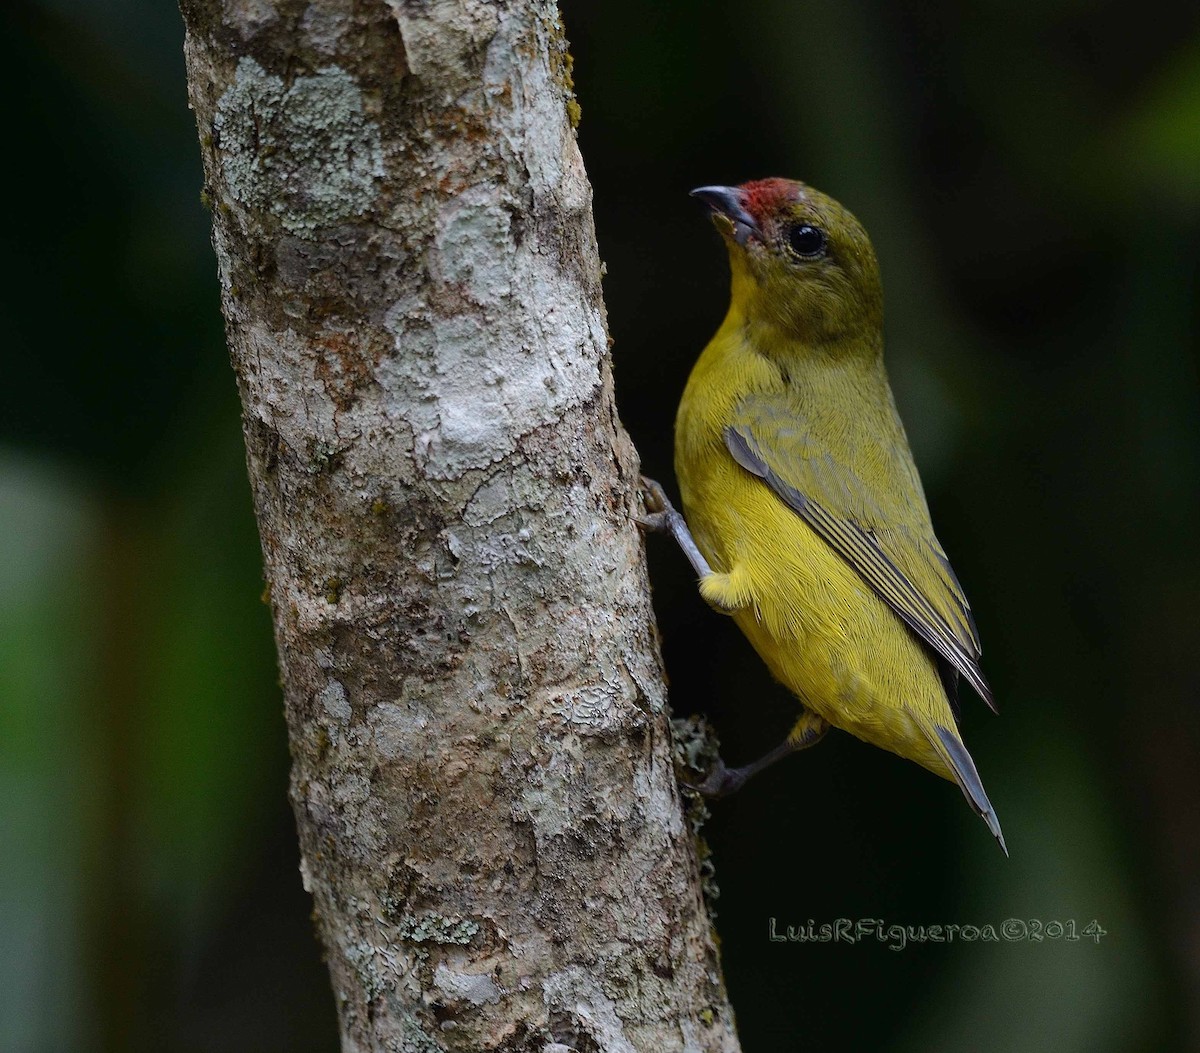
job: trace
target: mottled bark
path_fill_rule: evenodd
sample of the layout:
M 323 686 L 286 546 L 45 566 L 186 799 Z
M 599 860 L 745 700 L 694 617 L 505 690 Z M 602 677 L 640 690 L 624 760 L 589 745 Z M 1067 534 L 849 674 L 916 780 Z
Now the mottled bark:
M 672 770 L 670 734 L 635 509 L 638 461 L 615 415 L 589 187 L 574 137 L 569 55 L 553 3 L 389 0 L 183 0 L 191 103 L 198 120 L 231 355 L 243 403 L 249 468 L 275 622 L 293 759 L 293 794 L 306 884 L 313 896 L 347 1050 L 733 1051 L 737 1046 Z

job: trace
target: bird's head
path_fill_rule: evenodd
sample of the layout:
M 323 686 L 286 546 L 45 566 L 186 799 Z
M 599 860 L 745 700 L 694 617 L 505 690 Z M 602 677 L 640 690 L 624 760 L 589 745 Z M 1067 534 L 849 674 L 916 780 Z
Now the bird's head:
M 797 181 L 775 178 L 731 186 L 704 186 L 691 192 L 707 205 L 729 251 L 733 277 L 732 304 L 749 322 L 774 325 L 790 336 L 812 344 L 866 337 L 875 346 L 882 322 L 882 295 L 877 260 L 866 232 L 856 218 L 833 199 Z

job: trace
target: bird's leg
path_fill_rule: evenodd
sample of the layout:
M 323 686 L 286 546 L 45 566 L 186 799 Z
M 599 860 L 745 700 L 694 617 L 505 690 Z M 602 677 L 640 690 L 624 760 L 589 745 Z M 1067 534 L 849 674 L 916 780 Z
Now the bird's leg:
M 683 551 L 695 571 L 702 579 L 712 575 L 713 571 L 699 550 L 682 515 L 673 507 L 660 484 L 653 480 L 643 476 L 644 499 L 648 514 L 635 519 L 639 526 L 648 531 L 670 534 Z
M 735 566 L 728 573 L 714 572 L 696 544 L 683 517 L 671 504 L 659 483 L 646 477 L 642 477 L 648 514 L 634 519 L 645 530 L 670 534 L 681 548 L 698 576 L 701 595 L 712 608 L 720 613 L 729 614 L 754 602 L 745 567 Z
M 644 475 L 642 479 L 647 515 L 635 518 L 638 525 L 646 531 L 669 533 L 681 548 L 700 579 L 702 596 L 716 609 L 729 613 L 752 601 L 743 569 L 735 567 L 731 573 L 714 573 L 697 546 L 683 517 L 671 504 L 660 484 Z M 827 722 L 805 709 L 785 741 L 756 761 L 737 769 L 727 769 L 720 757 L 702 784 L 691 788 L 708 797 L 717 798 L 726 796 L 741 788 L 748 779 L 790 754 L 813 745 L 823 737 L 829 726 Z
M 830 726 L 826 721 L 809 710 L 805 710 L 785 741 L 752 763 L 736 769 L 728 769 L 720 759 L 703 783 L 693 788 L 706 797 L 717 799 L 730 795 L 742 787 L 747 780 L 790 754 L 814 745 L 822 739 Z

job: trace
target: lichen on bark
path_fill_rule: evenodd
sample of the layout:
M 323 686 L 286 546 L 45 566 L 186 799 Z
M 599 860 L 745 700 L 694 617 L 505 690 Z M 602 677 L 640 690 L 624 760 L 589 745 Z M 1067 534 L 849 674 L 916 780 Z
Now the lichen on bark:
M 736 1051 L 737 1045 L 672 768 L 670 731 L 635 512 L 638 461 L 615 414 L 590 193 L 567 106 L 574 101 L 554 4 L 389 0 L 183 0 L 190 98 L 199 126 L 230 352 L 242 398 L 247 455 L 284 684 L 303 879 L 313 896 L 347 1050 Z
M 233 81 L 218 100 L 213 132 L 221 144 L 229 193 L 246 209 L 274 214 L 288 233 L 313 237 L 320 229 L 362 213 L 372 206 L 383 171 L 379 126 L 365 115 L 362 93 L 354 79 L 338 67 L 319 68 L 313 75 L 294 77 L 290 84 L 265 70 L 251 57 L 240 58 Z

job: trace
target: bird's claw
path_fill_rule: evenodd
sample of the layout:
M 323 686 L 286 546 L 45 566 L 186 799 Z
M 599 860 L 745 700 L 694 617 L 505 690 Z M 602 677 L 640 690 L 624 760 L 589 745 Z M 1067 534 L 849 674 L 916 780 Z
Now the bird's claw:
M 641 479 L 645 506 L 650 513 L 658 513 L 672 509 L 671 502 L 667 497 L 663 488 L 657 481 L 643 475 Z
M 672 532 L 675 519 L 680 515 L 674 508 L 661 485 L 657 481 L 642 475 L 643 501 L 648 514 L 633 517 L 636 523 L 646 532 L 667 533 Z
M 684 784 L 687 789 L 709 799 L 719 799 L 733 794 L 743 786 L 749 775 L 744 769 L 728 769 L 720 758 L 702 782 L 696 784 L 688 782 Z
M 635 516 L 634 521 L 641 529 L 649 533 L 669 533 L 671 529 L 670 518 L 666 512 L 660 512 L 641 516 Z

